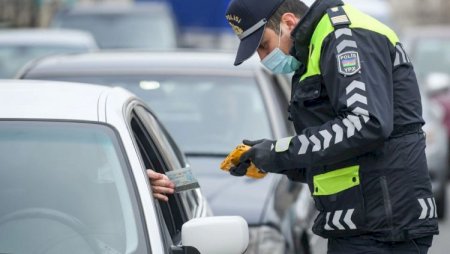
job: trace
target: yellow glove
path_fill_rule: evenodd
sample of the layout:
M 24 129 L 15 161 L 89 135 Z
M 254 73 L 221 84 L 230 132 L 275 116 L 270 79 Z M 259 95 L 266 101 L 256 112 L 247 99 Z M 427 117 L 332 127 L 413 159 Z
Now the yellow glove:
M 252 147 L 242 144 L 240 144 L 229 154 L 221 164 L 220 167 L 223 170 L 229 172 L 232 167 L 236 167 L 240 162 L 240 158 L 242 154 L 249 150 Z M 253 178 L 258 179 L 265 177 L 267 173 L 260 170 L 252 163 L 251 163 L 250 167 L 248 167 L 246 174 L 246 176 Z

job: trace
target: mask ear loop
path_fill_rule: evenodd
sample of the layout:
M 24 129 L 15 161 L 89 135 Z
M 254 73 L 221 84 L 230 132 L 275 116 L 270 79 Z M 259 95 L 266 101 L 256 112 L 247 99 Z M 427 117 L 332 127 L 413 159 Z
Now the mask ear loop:
M 280 21 L 279 30 L 279 36 L 278 40 L 279 38 L 278 43 L 278 48 L 280 48 L 281 42 L 281 33 L 282 35 L 281 31 L 282 33 L 281 28 L 281 23 Z

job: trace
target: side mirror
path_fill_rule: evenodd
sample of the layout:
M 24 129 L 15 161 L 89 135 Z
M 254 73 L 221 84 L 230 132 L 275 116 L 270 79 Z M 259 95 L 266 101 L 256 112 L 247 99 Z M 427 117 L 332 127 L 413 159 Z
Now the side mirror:
M 182 248 L 193 248 L 202 254 L 241 254 L 246 251 L 249 241 L 249 235 L 248 224 L 242 217 L 234 216 L 225 216 L 223 217 L 209 217 L 193 219 L 185 223 L 182 228 Z M 196 253 L 192 249 L 190 253 Z
M 436 73 L 432 73 L 427 76 L 425 81 L 426 83 L 426 90 L 429 95 L 435 95 L 441 92 L 447 91 L 450 87 L 450 77 L 448 74 L 435 72 Z

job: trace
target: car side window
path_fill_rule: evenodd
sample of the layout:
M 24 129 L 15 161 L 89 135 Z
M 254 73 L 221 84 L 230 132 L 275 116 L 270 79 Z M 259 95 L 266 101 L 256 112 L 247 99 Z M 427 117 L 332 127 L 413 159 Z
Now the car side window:
M 134 109 L 138 117 L 142 119 L 143 123 L 150 133 L 153 133 L 155 137 L 154 139 L 160 149 L 163 158 L 166 162 L 168 170 L 176 170 L 181 168 L 188 167 L 185 156 L 179 149 L 175 142 L 164 127 L 153 114 L 143 107 L 138 106 Z M 201 198 L 198 190 L 192 190 L 186 191 L 177 194 L 184 205 L 186 214 L 189 219 L 199 217 L 202 211 Z
M 274 86 L 271 86 L 272 90 L 273 90 L 273 94 L 278 102 L 279 109 L 278 110 L 282 115 L 282 119 L 285 119 L 284 123 L 286 124 L 286 128 L 288 131 L 287 135 L 295 135 L 295 130 L 292 122 L 288 121 L 289 116 L 288 112 L 290 93 L 290 82 L 287 75 L 275 75 L 266 73 L 268 79 L 273 83 L 278 85 Z
M 142 120 L 133 112 L 130 121 L 131 127 L 134 137 L 137 146 L 144 164 L 147 169 L 152 169 L 159 173 L 164 173 L 168 171 L 168 166 L 163 158 L 161 151 L 154 140 L 154 137 L 147 130 Z M 163 231 L 166 231 L 170 236 L 169 242 L 167 244 L 169 247 L 173 243 L 179 243 L 181 236 L 181 228 L 187 217 L 184 210 L 180 196 L 176 194 L 169 196 L 169 202 L 158 201 L 157 208 L 159 210 L 163 220 L 162 227 Z

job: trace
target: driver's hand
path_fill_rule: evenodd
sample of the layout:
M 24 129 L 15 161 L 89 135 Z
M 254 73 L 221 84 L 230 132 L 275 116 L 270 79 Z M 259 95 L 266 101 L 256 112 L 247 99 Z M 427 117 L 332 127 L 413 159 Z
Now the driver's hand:
M 168 201 L 168 199 L 167 195 L 169 194 L 173 194 L 175 191 L 175 186 L 169 179 L 166 175 L 158 173 L 150 169 L 146 171 L 150 181 L 153 193 L 153 196 L 157 199 L 163 201 Z

